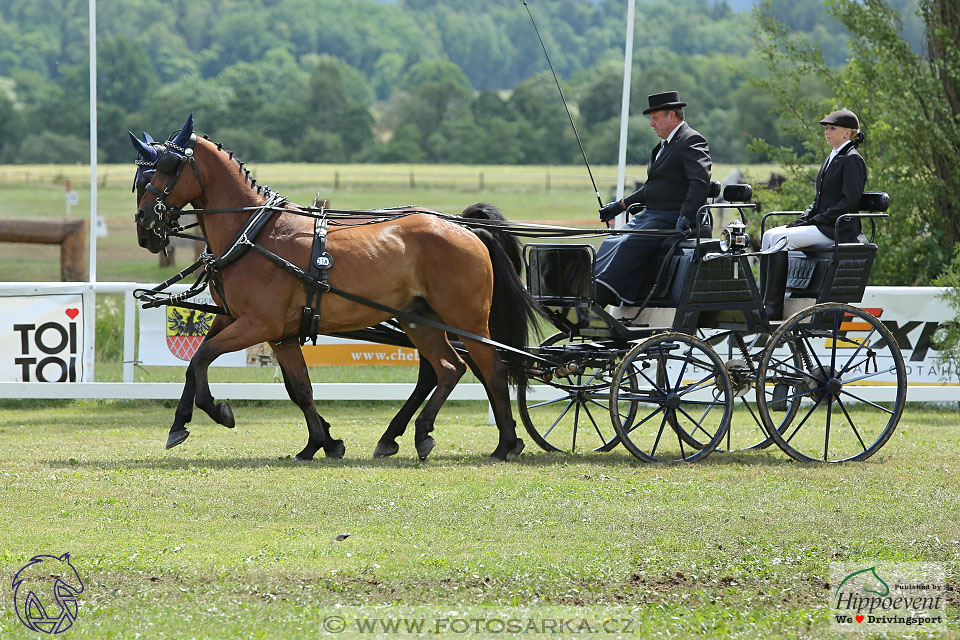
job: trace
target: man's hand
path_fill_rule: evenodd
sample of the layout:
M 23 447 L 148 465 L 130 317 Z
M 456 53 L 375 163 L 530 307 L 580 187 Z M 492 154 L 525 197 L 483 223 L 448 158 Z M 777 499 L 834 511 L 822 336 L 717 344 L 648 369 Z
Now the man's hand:
M 692 231 L 692 226 L 689 220 L 686 216 L 681 214 L 677 219 L 675 226 L 676 230 L 681 232 L 681 233 L 684 238 L 689 237 Z
M 608 203 L 599 209 L 599 217 L 602 222 L 608 222 L 624 211 L 623 207 L 620 200 L 619 200 Z
M 801 226 L 805 226 L 811 224 L 810 220 L 805 213 L 797 217 L 795 220 L 794 220 L 785 225 L 787 228 L 791 228 Z

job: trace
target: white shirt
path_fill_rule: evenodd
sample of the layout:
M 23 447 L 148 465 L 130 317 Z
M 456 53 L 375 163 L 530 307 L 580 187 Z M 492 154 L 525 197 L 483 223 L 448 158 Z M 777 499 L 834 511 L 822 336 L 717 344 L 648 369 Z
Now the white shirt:
M 847 146 L 852 144 L 853 141 L 847 140 L 837 148 L 832 150 L 824 164 L 824 168 L 826 168 L 838 154 L 842 150 L 846 148 Z
M 670 143 L 675 135 L 677 131 L 683 123 L 682 120 L 668 135 L 666 139 L 662 141 L 661 147 L 657 154 L 656 159 L 658 160 L 661 154 L 665 149 L 666 145 Z

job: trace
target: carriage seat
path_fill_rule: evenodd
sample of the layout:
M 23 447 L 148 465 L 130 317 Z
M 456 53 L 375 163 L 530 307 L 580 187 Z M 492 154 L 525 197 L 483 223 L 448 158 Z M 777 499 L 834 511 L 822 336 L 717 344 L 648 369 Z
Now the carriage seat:
M 815 298 L 817 302 L 861 302 L 878 249 L 877 245 L 861 233 L 857 242 L 838 243 L 789 252 L 787 283 L 787 298 Z M 863 194 L 857 211 L 867 214 L 885 212 L 889 206 L 889 195 L 882 192 L 868 192 Z

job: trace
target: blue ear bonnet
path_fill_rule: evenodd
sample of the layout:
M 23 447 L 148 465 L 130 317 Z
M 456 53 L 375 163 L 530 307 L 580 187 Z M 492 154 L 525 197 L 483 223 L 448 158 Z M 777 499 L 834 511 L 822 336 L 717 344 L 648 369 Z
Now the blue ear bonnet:
M 132 133 L 128 132 L 134 147 L 138 153 L 138 157 L 135 163 L 137 167 L 133 187 L 138 193 L 138 198 L 142 198 L 143 191 L 150 182 L 157 171 L 172 175 L 177 172 L 185 157 L 191 155 L 196 139 L 194 135 L 193 114 L 190 114 L 184 126 L 179 130 L 173 133 L 166 143 L 161 144 L 154 141 L 150 135 L 145 132 L 143 142 Z

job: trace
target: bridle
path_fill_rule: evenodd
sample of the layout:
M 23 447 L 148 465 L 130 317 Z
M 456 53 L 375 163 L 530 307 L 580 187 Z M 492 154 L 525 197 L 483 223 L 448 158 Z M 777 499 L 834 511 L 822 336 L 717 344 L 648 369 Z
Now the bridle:
M 183 210 L 169 202 L 169 197 L 182 174 L 184 167 L 189 164 L 201 189 L 201 199 L 205 194 L 205 186 L 200 175 L 194 155 L 196 136 L 191 134 L 189 141 L 185 146 L 181 146 L 170 140 L 163 143 L 150 143 L 156 150 L 158 158 L 154 161 L 139 159 L 134 162 L 138 167 L 135 186 L 139 191 L 143 182 L 147 183 L 142 187 L 143 193 L 148 192 L 156 196 L 156 200 L 151 210 L 138 210 L 138 224 L 161 237 L 164 243 L 168 242 L 168 226 L 176 222 Z M 169 176 L 170 180 L 162 190 L 153 185 L 151 181 L 154 172 Z

